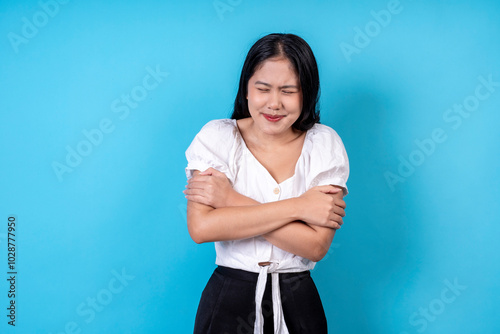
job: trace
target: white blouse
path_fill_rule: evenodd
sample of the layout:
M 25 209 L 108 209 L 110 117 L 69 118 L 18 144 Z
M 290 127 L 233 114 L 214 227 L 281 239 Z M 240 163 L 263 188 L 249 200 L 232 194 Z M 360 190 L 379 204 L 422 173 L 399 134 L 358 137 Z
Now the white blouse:
M 307 131 L 300 157 L 296 163 L 294 175 L 278 184 L 266 169 L 253 155 L 247 147 L 234 119 L 221 119 L 208 122 L 195 137 L 186 152 L 187 161 L 186 174 L 188 179 L 192 177 L 194 170 L 203 171 L 211 167 L 225 174 L 236 191 L 261 203 L 265 203 L 297 197 L 314 186 L 331 184 L 343 187 L 345 196 L 348 192 L 346 184 L 349 174 L 348 158 L 343 144 L 337 133 L 327 125 L 317 124 Z M 273 245 L 260 236 L 240 240 L 215 242 L 217 265 L 259 273 L 256 294 L 256 314 L 255 333 L 262 333 L 263 318 L 260 308 L 268 273 L 272 273 L 273 285 L 273 310 L 275 310 L 275 333 L 288 333 L 282 314 L 279 292 L 278 272 L 298 272 L 314 269 L 315 262 L 285 251 Z M 260 262 L 270 262 L 269 266 L 259 266 Z

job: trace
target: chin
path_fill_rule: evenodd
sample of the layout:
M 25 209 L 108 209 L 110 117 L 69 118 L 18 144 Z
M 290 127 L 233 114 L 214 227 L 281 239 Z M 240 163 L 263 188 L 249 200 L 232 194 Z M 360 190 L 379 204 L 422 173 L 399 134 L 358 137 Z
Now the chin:
M 262 128 L 261 126 L 262 131 L 268 134 L 272 134 L 273 135 L 282 133 L 287 131 L 291 129 L 292 128 L 292 124 L 284 123 L 280 123 L 284 120 L 274 123 L 270 122 L 266 120 L 264 121 L 267 123 L 262 124 Z

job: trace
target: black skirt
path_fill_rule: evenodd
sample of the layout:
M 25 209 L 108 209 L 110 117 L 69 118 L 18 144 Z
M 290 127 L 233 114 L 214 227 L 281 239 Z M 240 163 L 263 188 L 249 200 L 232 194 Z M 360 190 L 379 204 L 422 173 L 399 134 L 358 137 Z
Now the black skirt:
M 237 269 L 219 266 L 215 270 L 208 282 L 202 294 L 197 313 L 195 323 L 194 334 L 253 334 L 255 318 L 255 292 L 257 283 L 258 273 L 249 272 Z M 285 322 L 290 334 L 306 333 L 317 334 L 327 333 L 327 323 L 323 307 L 316 287 L 310 275 L 310 271 L 295 273 L 279 273 L 279 279 L 280 291 L 283 311 Z M 264 318 L 264 333 L 273 333 L 274 328 L 271 283 L 271 274 L 269 274 L 262 303 L 262 311 Z

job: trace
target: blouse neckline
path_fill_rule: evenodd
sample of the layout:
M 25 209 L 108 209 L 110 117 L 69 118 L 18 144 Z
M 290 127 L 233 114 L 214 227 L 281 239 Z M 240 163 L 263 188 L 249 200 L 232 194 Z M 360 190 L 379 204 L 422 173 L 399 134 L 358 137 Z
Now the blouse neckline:
M 266 168 L 261 163 L 248 148 L 238 126 L 236 119 L 232 119 L 237 135 L 245 153 L 251 156 L 251 157 L 265 172 L 265 173 L 276 185 L 281 186 L 286 183 L 294 179 L 297 174 L 297 168 L 300 162 L 303 158 L 304 154 L 311 130 L 311 129 L 307 130 L 305 136 L 300 155 L 296 162 L 294 170 L 294 174 L 290 177 L 284 180 L 280 183 L 278 183 Z

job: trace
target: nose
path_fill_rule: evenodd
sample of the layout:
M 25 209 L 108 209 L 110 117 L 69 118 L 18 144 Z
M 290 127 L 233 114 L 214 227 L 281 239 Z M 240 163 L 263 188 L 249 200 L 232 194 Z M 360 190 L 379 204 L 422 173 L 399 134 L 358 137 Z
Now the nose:
M 281 105 L 280 96 L 279 92 L 274 92 L 270 94 L 269 93 L 268 108 L 268 109 L 273 110 L 279 110 Z

